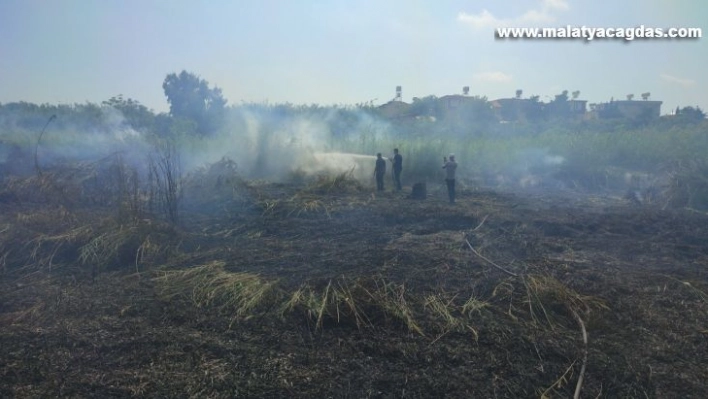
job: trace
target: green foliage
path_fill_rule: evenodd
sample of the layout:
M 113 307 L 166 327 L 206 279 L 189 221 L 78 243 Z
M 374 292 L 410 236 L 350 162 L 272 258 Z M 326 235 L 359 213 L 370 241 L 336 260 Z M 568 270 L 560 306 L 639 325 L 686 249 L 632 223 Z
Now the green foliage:
M 7 136 L 9 131 L 13 130 L 37 132 L 42 129 L 49 117 L 56 114 L 56 119 L 49 128 L 49 130 L 69 130 L 101 133 L 110 131 L 117 128 L 134 127 L 132 122 L 141 127 L 149 127 L 150 112 L 134 100 L 124 100 L 120 97 L 115 97 L 101 105 L 91 103 L 67 105 L 51 105 L 45 104 L 39 105 L 25 102 L 9 103 L 0 105 L 0 135 Z M 131 115 L 132 119 L 125 118 L 121 115 L 116 115 L 112 110 L 121 108 L 125 109 L 132 108 L 136 111 Z M 144 124 L 137 123 L 142 118 L 146 120 Z
M 380 116 L 378 109 L 368 104 L 357 106 L 336 106 L 277 104 L 245 104 L 227 107 L 218 89 L 210 89 L 207 82 L 184 71 L 180 75 L 172 74 L 165 79 L 165 91 L 171 93 L 171 114 L 155 114 L 137 101 L 118 95 L 100 104 L 44 105 L 13 103 L 0 105 L 0 141 L 5 171 L 10 171 L 10 164 L 30 164 L 38 133 L 52 114 L 58 117 L 48 128 L 40 149 L 59 148 L 62 153 L 75 142 L 95 149 L 95 143 L 87 138 L 101 132 L 115 133 L 115 129 L 130 129 L 146 134 L 121 136 L 121 142 L 137 147 L 169 140 L 178 152 L 190 149 L 190 158 L 199 161 L 199 154 L 213 153 L 217 137 L 230 144 L 239 137 L 246 138 L 242 153 L 251 158 L 246 161 L 234 158 L 238 162 L 261 173 L 258 177 L 268 178 L 282 171 L 271 159 L 282 165 L 297 162 L 297 151 L 336 152 L 371 155 L 381 152 L 388 157 L 394 148 L 399 148 L 404 159 L 403 178 L 405 186 L 417 181 L 442 181 L 441 158 L 452 152 L 456 154 L 460 166 L 458 172 L 461 179 L 480 179 L 499 174 L 528 173 L 533 166 L 526 155 L 530 152 L 561 157 L 565 161 L 552 170 L 561 178 L 579 185 L 599 188 L 608 186 L 608 176 L 616 170 L 655 172 L 665 165 L 687 160 L 705 160 L 708 153 L 708 123 L 701 108 L 680 107 L 677 114 L 656 119 L 609 119 L 614 109 L 610 103 L 599 120 L 583 121 L 570 118 L 548 119 L 543 116 L 549 112 L 535 95 L 523 102 L 526 121 L 499 124 L 489 101 L 483 97 L 454 96 L 439 98 L 432 96 L 415 99 L 404 117 L 387 119 Z M 212 122 L 221 119 L 228 127 L 224 136 L 207 136 L 215 131 Z M 567 92 L 562 92 L 551 103 L 565 104 L 569 102 Z M 105 141 L 112 152 L 113 135 L 108 135 Z M 217 110 L 224 115 L 210 120 Z
M 490 104 L 485 97 L 465 97 L 464 101 L 460 103 L 459 107 L 452 112 L 446 115 L 447 128 L 454 134 L 464 137 L 474 136 L 475 137 L 480 135 L 487 131 L 491 125 L 497 123 L 496 118 Z
M 570 109 L 568 91 L 564 90 L 563 92 L 555 96 L 554 100 L 547 104 L 545 108 L 546 112 L 546 116 L 552 119 L 562 119 L 570 117 L 571 114 Z
M 154 129 L 156 116 L 153 112 L 136 100 L 130 98 L 124 99 L 122 95 L 118 95 L 110 98 L 110 99 L 102 102 L 103 107 L 110 107 L 120 111 L 126 122 L 129 126 L 136 130 L 145 131 Z
M 413 101 L 410 110 L 411 115 L 415 117 L 424 116 L 437 118 L 441 118 L 442 111 L 437 96 L 432 95 L 421 98 L 413 98 Z
M 166 76 L 162 86 L 170 106 L 170 114 L 174 117 L 187 119 L 196 123 L 197 133 L 204 136 L 212 135 L 223 126 L 224 119 L 224 112 L 227 101 L 223 97 L 220 89 L 216 87 L 210 89 L 208 82 L 191 73 L 183 71 L 178 75 L 173 73 Z
M 689 106 L 679 109 L 677 109 L 675 117 L 675 122 L 683 124 L 690 123 L 696 123 L 704 121 L 706 119 L 706 115 L 704 111 L 699 107 L 694 107 Z

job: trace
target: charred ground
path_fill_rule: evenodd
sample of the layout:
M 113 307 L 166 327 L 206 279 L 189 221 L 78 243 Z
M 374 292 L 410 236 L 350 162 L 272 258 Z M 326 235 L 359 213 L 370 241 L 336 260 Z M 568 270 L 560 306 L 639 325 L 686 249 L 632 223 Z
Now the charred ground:
M 461 187 L 457 205 L 446 204 L 443 191 L 431 186 L 427 200 L 409 200 L 404 193 L 375 194 L 343 174 L 295 185 L 240 180 L 237 175 L 211 171 L 186 182 L 179 223 L 169 223 L 118 201 L 87 201 L 90 190 L 68 185 L 55 174 L 10 181 L 2 192 L 0 227 L 0 297 L 2 397 L 452 397 L 571 397 L 578 391 L 584 397 L 669 397 L 702 398 L 708 396 L 708 237 L 708 216 L 699 212 L 630 204 L 620 198 L 572 195 L 516 194 Z

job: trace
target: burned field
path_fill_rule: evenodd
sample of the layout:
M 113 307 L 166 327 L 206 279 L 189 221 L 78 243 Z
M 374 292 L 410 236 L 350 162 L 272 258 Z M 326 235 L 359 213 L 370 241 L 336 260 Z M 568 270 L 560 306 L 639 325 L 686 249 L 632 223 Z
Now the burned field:
M 618 198 L 569 195 L 517 195 L 461 186 L 457 205 L 446 204 L 443 190 L 430 186 L 427 200 L 408 199 L 404 193 L 375 194 L 344 174 L 289 184 L 243 181 L 224 161 L 184 180 L 178 219 L 159 216 L 119 169 L 108 169 L 125 184 L 97 185 L 69 170 L 7 181 L 0 193 L 0 351 L 1 397 L 407 397 L 551 398 L 556 397 L 708 397 L 708 216 L 700 212 L 631 204 Z

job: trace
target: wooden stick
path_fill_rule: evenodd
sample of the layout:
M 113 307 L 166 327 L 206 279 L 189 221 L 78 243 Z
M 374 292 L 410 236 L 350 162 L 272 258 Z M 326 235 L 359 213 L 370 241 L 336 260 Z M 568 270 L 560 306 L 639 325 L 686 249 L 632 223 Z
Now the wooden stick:
M 473 253 L 482 259 L 486 261 L 498 269 L 512 276 L 517 277 L 519 276 L 517 274 L 507 270 L 482 255 L 474 249 L 467 239 L 465 239 L 465 241 Z
M 489 214 L 485 216 L 479 224 L 479 225 L 472 230 L 471 231 L 473 232 L 477 230 L 482 227 L 482 226 L 486 220 L 488 218 Z
M 42 172 L 38 162 L 38 150 L 42 137 L 44 134 L 47 127 L 50 123 L 50 122 L 56 118 L 56 114 L 53 114 L 48 120 L 44 126 L 37 139 L 37 142 L 35 148 L 34 160 L 36 171 L 38 175 L 38 177 L 42 178 Z
M 588 346 L 588 336 L 583 321 L 575 310 L 571 310 L 573 314 L 581 328 L 583 336 L 584 347 L 583 352 L 583 361 L 581 369 L 576 386 L 574 394 L 574 399 L 579 399 L 580 395 L 580 391 L 582 386 L 587 361 L 588 353 L 587 344 Z

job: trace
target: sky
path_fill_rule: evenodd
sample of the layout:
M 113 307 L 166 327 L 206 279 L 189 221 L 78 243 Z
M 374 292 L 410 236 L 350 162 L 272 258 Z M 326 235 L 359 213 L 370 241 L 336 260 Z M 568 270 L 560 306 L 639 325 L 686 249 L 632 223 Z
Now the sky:
M 517 89 L 523 90 L 522 98 L 537 94 L 545 102 L 564 90 L 581 92 L 579 98 L 594 103 L 650 92 L 650 99 L 663 101 L 662 114 L 670 113 L 678 106 L 698 106 L 708 111 L 708 82 L 705 71 L 708 64 L 708 37 L 691 40 L 529 40 L 500 40 L 493 37 L 496 27 L 564 27 L 568 25 L 600 28 L 669 27 L 699 27 L 708 36 L 708 6 L 696 0 L 503 0 L 387 0 L 354 1 L 256 0 L 0 0 L 0 103 L 22 101 L 53 104 L 98 103 L 120 94 L 138 101 L 158 113 L 170 109 L 161 86 L 166 74 L 188 70 L 220 88 L 230 104 L 257 102 L 326 105 L 383 104 L 394 98 L 396 86 L 402 86 L 402 99 L 408 103 L 415 97 L 461 94 L 463 86 L 470 86 L 470 94 L 494 99 L 512 97 Z

